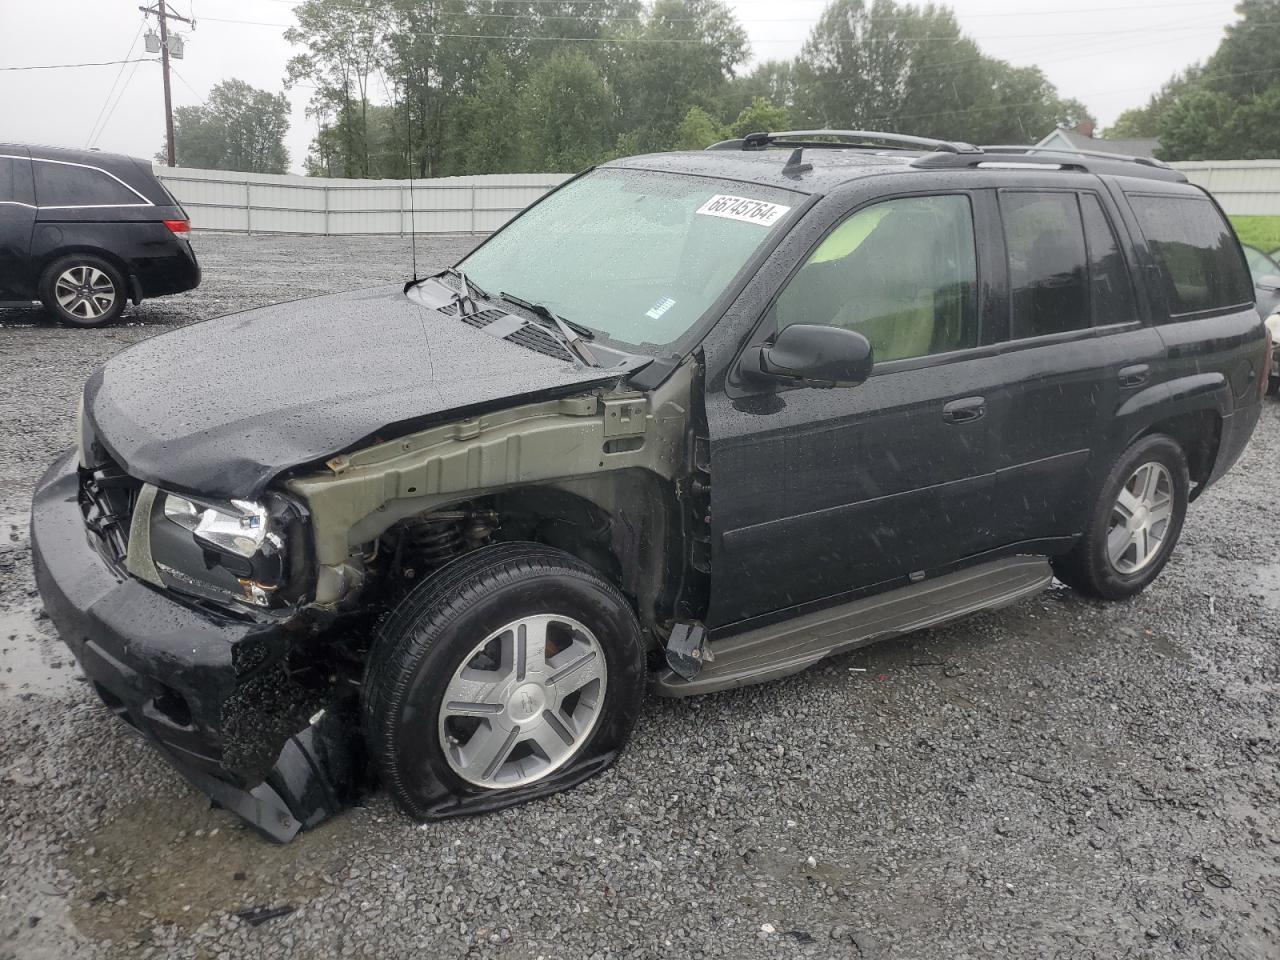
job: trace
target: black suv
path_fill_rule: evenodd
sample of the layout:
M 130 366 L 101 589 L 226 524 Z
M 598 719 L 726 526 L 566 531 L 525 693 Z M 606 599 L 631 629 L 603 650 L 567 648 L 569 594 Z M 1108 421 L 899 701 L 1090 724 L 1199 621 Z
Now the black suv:
M 103 153 L 0 143 L 0 300 L 41 300 L 48 311 L 64 323 L 86 327 L 102 325 L 118 318 L 130 298 L 136 305 L 143 299 L 190 290 L 200 283 L 200 269 L 189 243 L 189 220 L 183 209 L 156 178 L 148 161 Z
M 1270 350 L 1241 248 L 1213 199 L 1158 162 L 820 130 L 748 137 L 709 151 L 626 158 L 584 173 L 537 203 L 450 270 L 408 284 L 288 303 L 193 325 L 130 347 L 98 370 L 84 389 L 78 447 L 52 465 L 35 490 L 32 526 L 38 584 L 50 616 L 102 697 L 195 783 L 279 840 L 339 809 L 370 766 L 405 812 L 426 819 L 496 808 L 575 784 L 613 762 L 633 725 L 646 684 L 665 697 L 722 690 L 798 671 L 836 652 L 1019 600 L 1058 578 L 1091 595 L 1119 600 L 1147 587 L 1171 555 L 1188 505 L 1236 461 L 1258 421 Z

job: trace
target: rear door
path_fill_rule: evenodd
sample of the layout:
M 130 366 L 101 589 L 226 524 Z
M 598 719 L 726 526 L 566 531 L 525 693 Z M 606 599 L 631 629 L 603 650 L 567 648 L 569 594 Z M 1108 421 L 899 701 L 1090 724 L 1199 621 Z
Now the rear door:
M 766 312 L 756 338 L 794 323 L 838 325 L 866 335 L 877 354 L 871 379 L 858 387 L 829 389 L 781 382 L 756 391 L 712 382 L 706 399 L 711 446 L 712 603 L 707 620 L 712 629 L 814 602 L 822 603 L 898 583 L 991 547 L 994 469 L 985 404 L 1003 380 L 999 356 L 981 344 L 982 275 L 975 239 L 977 192 L 954 192 L 883 199 L 851 211 L 810 252 L 799 251 L 801 263 Z M 784 247 L 762 274 L 786 268 L 798 254 Z
M 31 299 L 34 295 L 35 278 L 29 276 L 29 252 L 36 211 L 32 185 L 31 165 L 28 158 L 13 151 L 6 153 L 0 149 L 0 299 Z
M 1091 183 L 1090 189 L 1012 189 L 1000 191 L 999 202 L 1008 271 L 1009 326 L 1004 358 L 1008 385 L 995 442 L 999 449 L 1000 471 L 999 491 L 1001 539 L 1010 544 L 1067 538 L 1079 533 L 1095 479 L 1109 468 L 1111 421 L 1123 400 L 1149 383 L 1163 351 L 1158 334 L 1143 322 L 1145 311 L 1132 279 L 1136 266 L 1131 260 L 1123 228 L 1107 194 Z

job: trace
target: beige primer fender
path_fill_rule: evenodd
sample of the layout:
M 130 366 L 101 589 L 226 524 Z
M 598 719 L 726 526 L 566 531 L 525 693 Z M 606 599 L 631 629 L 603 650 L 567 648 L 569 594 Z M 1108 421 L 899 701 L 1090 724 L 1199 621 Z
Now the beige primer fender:
M 335 605 L 364 581 L 363 557 L 374 540 L 394 523 L 456 502 L 529 485 L 567 485 L 587 499 L 593 499 L 591 477 L 613 480 L 618 471 L 643 470 L 669 483 L 687 472 L 687 436 L 694 365 L 690 360 L 650 394 L 627 390 L 602 391 L 508 408 L 417 432 L 330 459 L 320 472 L 292 477 L 285 486 L 309 508 L 318 570 L 314 602 L 324 608 Z M 598 504 L 608 510 L 609 497 L 602 488 Z

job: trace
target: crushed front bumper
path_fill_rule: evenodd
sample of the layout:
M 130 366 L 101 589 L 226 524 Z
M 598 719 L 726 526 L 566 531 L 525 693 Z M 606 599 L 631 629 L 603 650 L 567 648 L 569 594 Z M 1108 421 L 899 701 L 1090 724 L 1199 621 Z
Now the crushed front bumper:
M 56 461 L 38 483 L 33 497 L 31 541 L 36 580 L 47 613 L 107 707 L 147 738 L 182 775 L 220 805 L 234 811 L 272 838 L 282 842 L 349 806 L 365 777 L 354 696 L 319 695 L 309 701 L 288 684 L 286 657 L 294 641 L 288 621 L 240 619 L 191 605 L 118 571 L 99 552 L 87 531 L 79 504 L 79 477 L 74 450 Z

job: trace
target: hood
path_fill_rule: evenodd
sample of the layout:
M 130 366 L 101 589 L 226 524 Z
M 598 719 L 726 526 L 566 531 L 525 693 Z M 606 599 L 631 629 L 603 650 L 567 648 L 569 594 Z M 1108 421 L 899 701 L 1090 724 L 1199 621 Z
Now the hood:
M 441 420 L 617 381 L 627 370 L 590 368 L 530 350 L 407 299 L 399 286 L 294 301 L 201 322 L 142 342 L 117 354 L 93 375 L 85 389 L 85 413 L 97 439 L 130 475 L 165 488 L 215 497 L 255 497 L 276 476 L 291 467 L 322 460 L 380 436 L 395 436 Z

